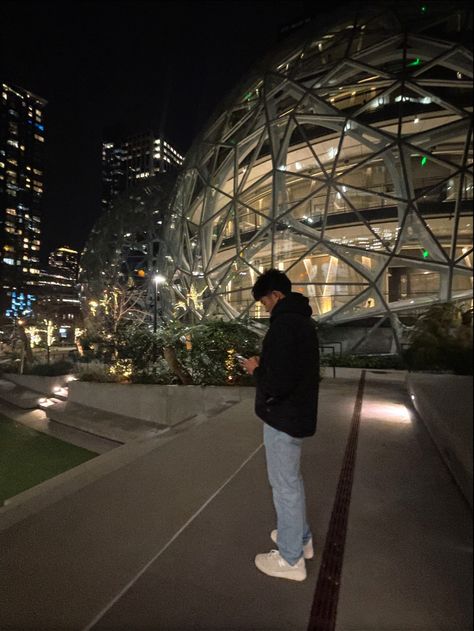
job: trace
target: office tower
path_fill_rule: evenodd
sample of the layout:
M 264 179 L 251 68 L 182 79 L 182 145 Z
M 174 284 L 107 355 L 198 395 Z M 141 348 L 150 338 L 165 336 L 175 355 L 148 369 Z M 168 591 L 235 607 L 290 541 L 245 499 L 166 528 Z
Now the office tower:
M 159 137 L 150 130 L 141 133 L 127 136 L 103 143 L 102 152 L 102 180 L 103 184 L 102 205 L 104 209 L 109 208 L 113 198 L 120 194 L 131 190 L 136 185 L 144 182 L 148 179 L 165 172 L 170 168 L 180 167 L 184 159 L 182 155 L 163 138 Z
M 55 249 L 50 253 L 48 263 L 50 272 L 62 276 L 74 285 L 77 279 L 79 260 L 79 253 L 68 246 L 64 246 Z
M 18 86 L 2 83 L 2 92 L 0 102 L 0 244 L 1 248 L 0 265 L 1 290 L 0 305 L 2 315 L 15 316 L 20 315 L 24 305 L 31 305 L 31 284 L 39 272 L 40 229 L 42 212 L 42 199 L 44 188 L 44 149 L 45 137 L 44 118 L 45 100 Z

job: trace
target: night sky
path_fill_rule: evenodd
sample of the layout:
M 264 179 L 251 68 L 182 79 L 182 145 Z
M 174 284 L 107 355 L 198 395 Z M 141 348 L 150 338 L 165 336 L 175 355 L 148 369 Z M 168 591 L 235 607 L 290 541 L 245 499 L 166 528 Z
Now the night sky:
M 222 99 L 264 54 L 277 43 L 281 27 L 313 13 L 316 3 L 307 1 L 157 2 L 10 2 L 3 0 L 0 11 L 0 77 L 7 82 L 27 89 L 48 101 L 45 118 L 47 134 L 44 212 L 41 258 L 43 262 L 51 248 L 66 244 L 81 249 L 95 220 L 100 215 L 100 159 L 102 139 L 109 128 L 124 125 L 137 131 L 149 128 L 163 129 L 165 137 L 183 154 L 188 150 L 194 138 Z

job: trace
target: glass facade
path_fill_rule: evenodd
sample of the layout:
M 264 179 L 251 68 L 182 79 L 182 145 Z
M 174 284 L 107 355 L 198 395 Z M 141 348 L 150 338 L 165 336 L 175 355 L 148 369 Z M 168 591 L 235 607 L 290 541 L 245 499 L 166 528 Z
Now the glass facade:
M 157 138 L 153 131 L 149 130 L 142 133 L 127 137 L 123 140 L 114 142 L 104 142 L 102 146 L 102 206 L 104 210 L 110 209 L 115 198 L 119 195 L 130 191 L 135 187 L 156 176 L 166 172 L 171 166 L 174 170 L 182 165 L 184 158 L 167 141 L 160 137 Z
M 396 332 L 400 316 L 438 302 L 450 300 L 468 302 L 472 299 L 472 11 L 467 3 L 430 3 L 389 11 L 379 7 L 334 19 L 333 25 L 313 23 L 285 43 L 279 53 L 257 69 L 226 101 L 225 106 L 195 142 L 186 159 L 167 228 L 167 242 L 161 265 L 168 275 L 168 314 L 185 319 L 214 316 L 262 318 L 266 315 L 250 294 L 258 273 L 273 266 L 286 272 L 297 290 L 308 295 L 317 321 L 338 324 L 371 318 L 376 326 L 387 320 Z
M 0 307 L 3 315 L 8 311 L 15 312 L 14 302 L 17 295 L 25 291 L 25 285 L 34 285 L 40 272 L 39 263 L 40 238 L 44 185 L 44 153 L 45 131 L 44 112 L 46 101 L 22 88 L 2 83 L 0 106 L 0 261 L 1 288 Z

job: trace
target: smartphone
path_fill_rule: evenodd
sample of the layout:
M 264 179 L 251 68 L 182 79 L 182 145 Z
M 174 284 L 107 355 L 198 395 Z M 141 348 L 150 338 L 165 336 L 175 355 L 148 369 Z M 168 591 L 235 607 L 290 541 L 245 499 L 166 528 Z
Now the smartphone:
M 244 356 L 237 354 L 234 356 L 241 362 L 246 361 L 246 358 Z

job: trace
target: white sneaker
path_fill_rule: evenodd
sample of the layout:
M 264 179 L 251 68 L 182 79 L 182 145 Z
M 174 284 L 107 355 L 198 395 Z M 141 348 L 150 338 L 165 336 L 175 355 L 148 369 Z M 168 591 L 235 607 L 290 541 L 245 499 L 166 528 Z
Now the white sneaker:
M 305 566 L 305 562 L 303 557 L 300 558 L 295 565 L 290 565 L 280 554 L 277 550 L 273 550 L 268 553 L 258 554 L 255 558 L 255 564 L 258 569 L 267 575 L 274 577 L 284 578 L 290 580 L 301 581 L 305 580 L 307 575 Z
M 303 549 L 304 559 L 309 560 L 313 558 L 314 556 L 314 552 L 312 538 L 304 545 Z M 274 543 L 277 543 L 277 533 L 278 531 L 276 529 L 271 532 L 271 538 Z

